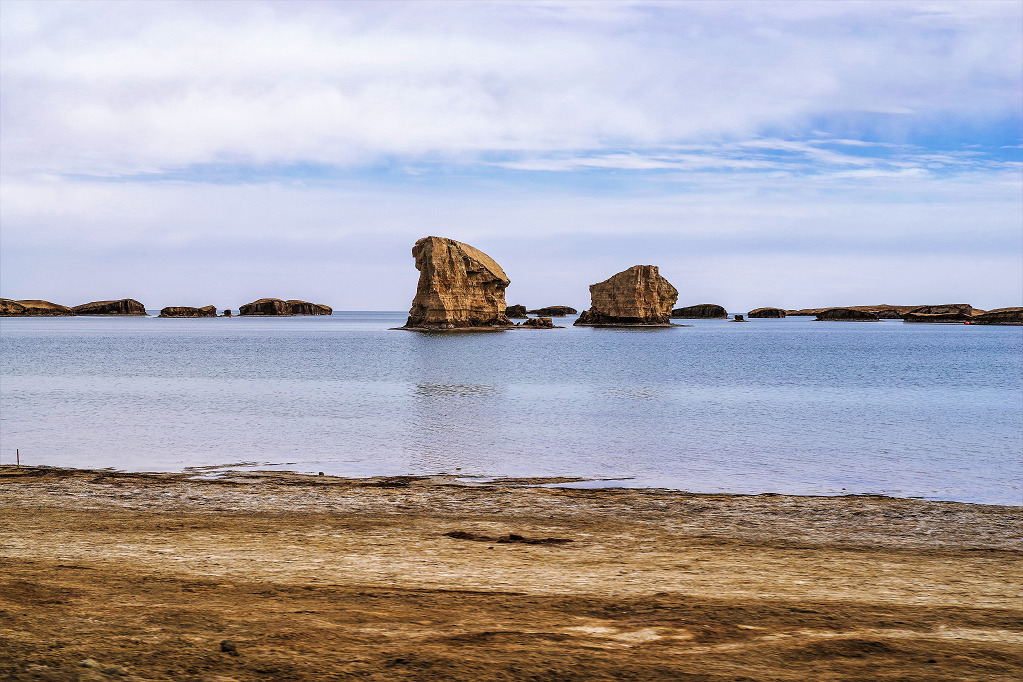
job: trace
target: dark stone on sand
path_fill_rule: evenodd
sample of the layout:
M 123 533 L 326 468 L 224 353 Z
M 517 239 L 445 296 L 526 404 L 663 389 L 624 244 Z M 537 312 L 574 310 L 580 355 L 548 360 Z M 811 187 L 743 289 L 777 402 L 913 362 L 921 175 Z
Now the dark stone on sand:
M 752 310 L 747 313 L 747 317 L 751 318 L 785 318 L 786 314 L 785 310 L 779 308 L 763 307 Z
M 727 318 L 727 311 L 720 305 L 706 303 L 673 309 L 671 312 L 671 318 L 680 319 L 723 319 Z
M 512 318 L 519 319 L 527 317 L 527 311 L 525 306 L 517 304 L 508 306 L 506 310 L 506 314 L 508 318 Z
M 84 304 L 71 308 L 74 315 L 125 315 L 146 316 L 146 311 L 144 305 L 138 301 L 133 299 L 118 299 L 120 300 L 100 301 L 92 302 Z
M 563 317 L 567 315 L 573 315 L 579 313 L 576 309 L 569 306 L 549 306 L 528 311 L 528 313 L 545 317 Z
M 443 534 L 447 537 L 480 542 L 491 542 L 499 544 L 515 544 L 546 545 L 561 544 L 573 542 L 571 539 L 559 538 L 527 538 L 517 534 L 511 533 L 501 536 L 494 537 L 465 531 L 453 531 Z
M 210 305 L 201 308 L 180 306 L 181 307 L 166 307 L 160 310 L 159 318 L 211 318 L 217 316 L 216 306 Z
M 231 640 L 223 640 L 220 644 L 220 651 L 228 654 L 232 656 L 238 656 L 239 654 L 237 649 L 237 645 Z
M 879 317 L 877 313 L 849 308 L 831 308 L 818 313 L 816 317 L 817 321 L 879 321 Z

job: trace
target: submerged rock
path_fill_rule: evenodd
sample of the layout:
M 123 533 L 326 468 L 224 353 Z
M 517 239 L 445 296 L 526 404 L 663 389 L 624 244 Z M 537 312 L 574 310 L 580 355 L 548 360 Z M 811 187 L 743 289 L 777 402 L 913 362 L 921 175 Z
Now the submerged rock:
M 214 305 L 210 305 L 201 308 L 181 306 L 179 307 L 166 307 L 160 310 L 159 318 L 198 318 L 217 317 L 217 311 Z
M 530 318 L 520 324 L 521 327 L 540 328 L 555 328 L 551 317 L 536 317 L 534 318 Z
M 875 312 L 866 311 L 849 308 L 832 308 L 821 311 L 817 314 L 816 321 L 878 321 L 880 316 Z
M 0 316 L 69 316 L 74 314 L 69 307 L 42 300 L 20 300 L 0 299 Z
M 513 318 L 518 319 L 527 317 L 527 311 L 524 305 L 512 305 L 507 307 L 506 314 L 508 318 Z
M 488 255 L 469 245 L 447 238 L 430 236 L 418 240 L 412 250 L 416 267 L 420 272 L 418 287 L 405 328 L 439 330 L 443 329 L 500 328 L 513 326 L 506 313 L 505 290 L 510 283 L 502 268 Z
M 138 301 L 133 299 L 121 299 L 117 300 L 92 302 L 73 307 L 71 310 L 75 315 L 135 315 L 144 316 L 146 313 L 144 305 Z
M 666 279 L 659 275 L 658 267 L 650 265 L 636 265 L 604 281 L 590 286 L 591 308 L 581 314 L 574 324 L 582 326 L 669 326 L 672 307 L 677 300 L 678 292 Z
M 777 308 L 767 307 L 761 307 L 748 312 L 746 317 L 753 318 L 785 318 L 786 314 L 785 310 Z
M 527 311 L 528 313 L 546 317 L 563 317 L 567 315 L 573 315 L 579 313 L 576 309 L 569 306 L 550 306 Z
M 673 309 L 671 312 L 671 318 L 680 319 L 722 319 L 727 318 L 727 311 L 720 305 L 706 303 Z

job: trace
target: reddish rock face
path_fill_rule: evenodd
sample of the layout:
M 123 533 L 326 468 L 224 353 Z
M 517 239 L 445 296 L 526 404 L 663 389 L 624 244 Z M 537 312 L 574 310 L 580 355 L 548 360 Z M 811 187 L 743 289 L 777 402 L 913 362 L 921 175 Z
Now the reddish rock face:
M 452 239 L 430 236 L 418 240 L 412 250 L 420 276 L 417 290 L 405 328 L 413 329 L 443 329 L 501 327 L 513 326 L 506 314 L 505 289 L 510 283 L 502 268 L 489 256 L 471 246 Z
M 574 324 L 585 326 L 670 325 L 671 310 L 677 300 L 678 292 L 666 279 L 660 276 L 656 265 L 637 265 L 615 275 L 607 280 L 590 286 L 591 308 L 581 314 Z
M 145 306 L 138 301 L 133 299 L 119 299 L 121 300 L 103 301 L 92 302 L 73 307 L 71 310 L 75 315 L 146 315 Z

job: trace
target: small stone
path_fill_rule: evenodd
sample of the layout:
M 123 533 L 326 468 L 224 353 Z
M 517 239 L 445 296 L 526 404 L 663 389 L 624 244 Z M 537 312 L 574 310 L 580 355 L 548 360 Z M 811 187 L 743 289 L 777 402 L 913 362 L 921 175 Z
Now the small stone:
M 101 669 L 101 672 L 108 675 L 120 676 L 124 676 L 128 675 L 129 671 L 124 667 L 115 665 L 106 666 Z
M 98 668 L 100 664 L 96 660 L 89 658 L 85 659 L 78 664 L 79 667 L 88 668 Z
M 230 655 L 235 656 L 239 655 L 236 644 L 230 640 L 225 640 L 220 643 L 220 648 L 221 652 L 227 653 Z

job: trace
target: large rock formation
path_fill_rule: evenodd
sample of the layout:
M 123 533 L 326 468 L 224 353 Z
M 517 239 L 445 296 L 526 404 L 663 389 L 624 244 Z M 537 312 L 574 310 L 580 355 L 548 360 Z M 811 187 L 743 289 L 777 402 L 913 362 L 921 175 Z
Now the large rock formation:
M 845 309 L 876 313 L 880 319 L 902 319 L 908 313 L 920 307 L 921 306 L 902 306 L 886 304 L 878 304 L 880 305 L 857 306 L 844 306 Z M 786 310 L 786 316 L 814 316 L 832 308 L 810 308 L 798 310 Z
M 0 316 L 69 316 L 74 314 L 69 307 L 42 300 L 20 300 L 0 299 Z
M 247 316 L 280 316 L 303 315 L 332 315 L 332 308 L 328 306 L 299 300 L 285 300 L 273 298 L 265 298 L 240 306 L 238 315 Z
M 512 305 L 507 307 L 506 314 L 508 318 L 527 318 L 527 311 L 525 305 Z
M 92 302 L 73 307 L 71 310 L 75 315 L 137 315 L 144 316 L 146 313 L 144 305 L 138 301 L 133 299 L 121 299 L 117 300 Z
M 960 323 L 973 321 L 975 314 L 982 314 L 986 311 L 974 309 L 970 304 L 944 304 L 918 307 L 903 316 L 903 320 L 907 322 L 918 323 Z
M 591 308 L 581 314 L 574 324 L 582 326 L 669 326 L 672 307 L 677 300 L 678 292 L 666 279 L 659 275 L 658 267 L 650 265 L 636 265 L 604 281 L 590 286 Z
M 723 306 L 707 303 L 678 308 L 671 311 L 671 318 L 680 319 L 723 319 L 728 317 L 727 312 Z
M 217 316 L 217 311 L 214 305 L 211 305 L 200 308 L 192 307 L 166 307 L 160 310 L 159 318 L 208 318 Z
M 747 318 L 782 318 L 786 317 L 786 313 L 783 309 L 767 307 L 763 307 L 752 310 L 747 313 Z
M 1010 307 L 991 310 L 985 313 L 975 315 L 971 323 L 976 324 L 1015 325 L 1023 325 L 1023 307 Z
M 489 256 L 473 247 L 452 239 L 430 236 L 418 240 L 412 250 L 416 267 L 420 272 L 418 287 L 405 328 L 438 330 L 445 329 L 496 328 L 513 326 L 506 314 L 505 289 L 511 283 L 502 268 Z
M 816 321 L 879 321 L 878 313 L 874 312 L 861 310 L 850 308 L 832 308 L 824 310 L 817 314 Z
M 285 302 L 289 305 L 292 315 L 332 315 L 332 307 L 321 304 L 316 304 L 305 301 L 297 300 L 289 300 Z
M 549 306 L 541 308 L 527 311 L 530 314 L 546 317 L 563 317 L 567 315 L 579 313 L 576 309 L 568 306 Z

